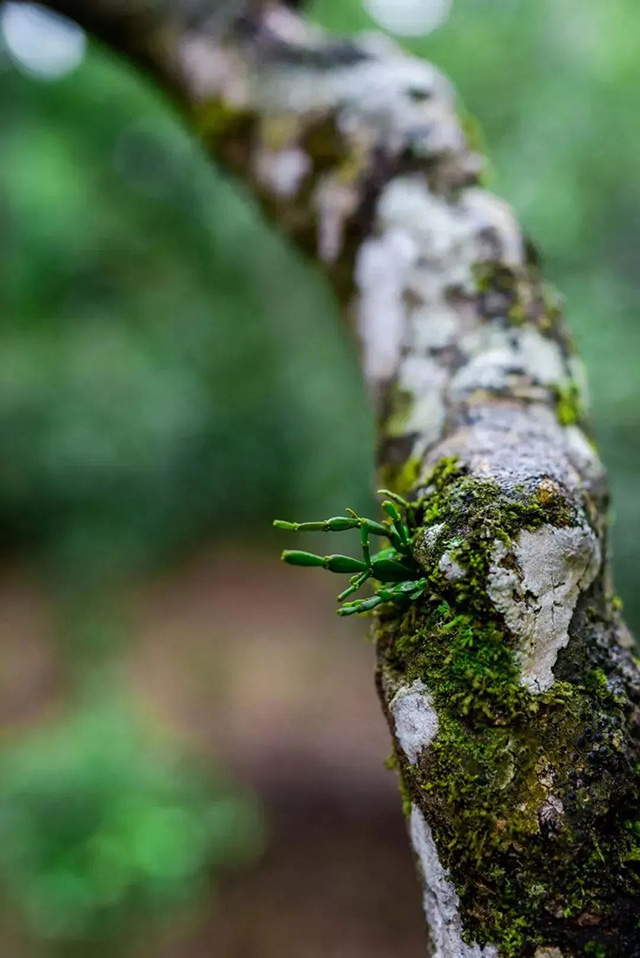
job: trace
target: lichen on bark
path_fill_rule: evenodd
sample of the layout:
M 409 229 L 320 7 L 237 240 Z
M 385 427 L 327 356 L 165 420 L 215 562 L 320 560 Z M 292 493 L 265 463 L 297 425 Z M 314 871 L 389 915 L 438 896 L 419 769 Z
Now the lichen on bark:
M 492 946 L 506 958 L 534 953 L 535 947 L 560 946 L 562 955 L 582 955 L 590 942 L 601 946 L 607 955 L 632 955 L 637 947 L 638 892 L 636 820 L 640 817 L 637 740 L 634 736 L 634 671 L 623 650 L 603 644 L 603 636 L 617 634 L 616 614 L 598 589 L 587 589 L 572 619 L 570 644 L 558 656 L 555 682 L 541 693 L 526 687 L 518 659 L 518 637 L 508 628 L 487 587 L 495 540 L 509 548 L 520 535 L 548 527 L 559 530 L 575 528 L 576 506 L 557 496 L 518 490 L 506 495 L 496 483 L 477 479 L 445 462 L 433 473 L 423 507 L 424 530 L 416 539 L 416 556 L 434 583 L 430 598 L 404 612 L 389 610 L 376 623 L 380 690 L 396 732 L 398 766 L 413 812 L 427 822 L 442 865 L 458 896 L 463 940 L 470 948 Z M 429 699 L 438 734 L 425 739 L 424 749 L 408 749 L 393 706 L 405 688 L 417 685 Z M 467 574 L 452 581 L 441 569 L 441 557 L 448 553 Z
M 408 608 L 389 607 L 374 621 L 380 697 L 394 740 L 410 831 L 424 883 L 425 912 L 435 958 L 639 958 L 640 818 L 638 782 L 640 679 L 610 581 L 607 562 L 607 494 L 604 473 L 589 433 L 584 376 L 556 296 L 545 286 L 537 258 L 508 205 L 481 187 L 481 158 L 469 143 L 451 85 L 434 66 L 410 57 L 385 38 L 336 39 L 322 34 L 276 0 L 202 0 L 49 0 L 50 6 L 79 20 L 153 73 L 173 94 L 216 158 L 245 180 L 268 213 L 326 272 L 360 338 L 363 366 L 379 421 L 379 464 L 384 486 L 420 502 L 415 554 L 431 584 L 427 594 Z

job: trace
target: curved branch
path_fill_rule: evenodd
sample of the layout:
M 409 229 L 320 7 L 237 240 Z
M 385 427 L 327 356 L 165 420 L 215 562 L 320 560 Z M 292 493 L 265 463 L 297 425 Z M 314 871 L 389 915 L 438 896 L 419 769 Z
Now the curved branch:
M 380 425 L 380 466 L 385 485 L 418 502 L 415 556 L 431 586 L 425 600 L 381 614 L 375 621 L 380 698 L 392 732 L 414 847 L 424 879 L 424 904 L 435 958 L 556 958 L 640 956 L 638 859 L 640 679 L 607 573 L 606 480 L 586 422 L 583 374 L 556 300 L 542 282 L 537 262 L 509 207 L 481 186 L 481 161 L 464 134 L 450 83 L 431 65 L 407 56 L 384 37 L 334 41 L 278 3 L 170 0 L 50 0 L 51 7 L 73 17 L 150 70 L 176 97 L 214 154 L 249 183 L 273 219 L 322 265 L 357 326 Z

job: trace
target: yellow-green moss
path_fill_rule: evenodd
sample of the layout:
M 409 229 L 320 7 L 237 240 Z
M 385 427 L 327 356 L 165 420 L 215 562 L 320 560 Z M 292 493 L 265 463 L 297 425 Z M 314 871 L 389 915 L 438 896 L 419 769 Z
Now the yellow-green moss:
M 546 940 L 538 921 L 549 909 L 575 921 L 584 913 L 606 921 L 615 894 L 637 895 L 637 880 L 633 866 L 640 856 L 635 829 L 622 829 L 619 816 L 638 806 L 638 782 L 625 760 L 623 703 L 608 690 L 606 675 L 597 671 L 581 685 L 558 682 L 544 695 L 533 695 L 519 684 L 508 635 L 496 620 L 457 612 L 443 601 L 435 608 L 399 622 L 386 664 L 406 681 L 420 678 L 427 684 L 439 717 L 438 735 L 417 766 L 402 768 L 404 804 L 409 794 L 425 810 L 439 849 L 460 897 L 469 940 L 498 945 L 501 958 L 521 957 L 523 946 Z M 598 816 L 612 815 L 618 826 L 604 830 Z M 629 798 L 621 809 L 618 797 L 625 792 Z M 532 941 L 532 929 L 539 929 L 539 937 Z
M 602 948 L 615 928 L 621 949 L 606 958 L 627 958 L 640 933 L 628 914 L 628 902 L 640 903 L 640 781 L 629 737 L 627 699 L 611 684 L 610 661 L 589 647 L 580 647 L 566 670 L 569 677 L 537 696 L 520 684 L 514 639 L 487 597 L 486 580 L 494 539 L 512 540 L 522 529 L 537 529 L 543 524 L 565 525 L 576 521 L 575 509 L 554 486 L 502 490 L 495 484 L 466 475 L 457 460 L 443 460 L 427 479 L 415 507 L 417 521 L 436 529 L 436 545 L 418 545 L 415 555 L 432 580 L 431 594 L 406 610 L 388 610 L 377 622 L 378 647 L 386 672 L 402 685 L 420 679 L 426 684 L 438 715 L 438 735 L 414 766 L 399 758 L 404 806 L 417 802 L 432 828 L 438 851 L 458 891 L 467 940 L 497 946 L 501 958 L 522 958 L 548 942 L 553 921 L 571 928 L 571 946 L 576 955 L 599 954 L 585 950 L 587 943 Z M 468 572 L 457 584 L 446 580 L 437 566 L 444 549 Z
M 477 265 L 474 271 L 478 294 L 478 313 L 487 320 L 506 321 L 515 326 L 530 325 L 538 329 L 541 334 L 557 341 L 566 354 L 574 353 L 575 348 L 562 317 L 559 298 L 555 291 L 543 283 L 537 263 L 531 256 L 525 266 L 507 266 L 501 262 L 490 262 Z
M 420 457 L 414 457 L 406 460 L 399 466 L 388 464 L 380 467 L 378 471 L 379 484 L 383 487 L 389 489 L 404 497 L 408 497 L 417 486 L 422 466 L 422 461 Z
M 580 391 L 576 383 L 572 381 L 568 381 L 565 383 L 556 385 L 554 389 L 556 397 L 556 412 L 559 422 L 564 426 L 572 425 L 579 421 L 582 416 L 582 407 Z
M 227 136 L 237 130 L 244 129 L 248 122 L 254 123 L 253 115 L 249 111 L 235 106 L 226 101 L 218 99 L 204 102 L 194 110 L 194 122 L 196 130 L 206 139 L 215 139 Z
M 414 398 L 411 392 L 396 387 L 390 390 L 389 409 L 385 422 L 385 432 L 387 436 L 395 437 L 404 435 L 406 424 L 413 409 L 414 405 Z

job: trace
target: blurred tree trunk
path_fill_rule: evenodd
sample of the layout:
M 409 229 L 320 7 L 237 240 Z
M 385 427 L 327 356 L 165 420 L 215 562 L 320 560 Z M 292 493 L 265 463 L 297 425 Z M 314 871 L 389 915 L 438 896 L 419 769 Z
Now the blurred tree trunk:
M 482 187 L 482 161 L 465 135 L 449 82 L 430 64 L 409 57 L 383 36 L 340 41 L 311 28 L 288 7 L 263 0 L 50 0 L 51 7 L 74 18 L 149 71 L 169 90 L 214 156 L 248 183 L 272 219 L 324 268 L 356 332 L 379 426 L 379 468 L 383 484 L 408 497 L 425 496 L 415 554 L 432 584 L 432 592 L 408 611 L 384 612 L 374 620 L 380 697 L 392 734 L 411 837 L 424 887 L 424 906 L 434 958 L 632 958 L 640 955 L 639 904 L 640 881 L 639 732 L 640 679 L 608 575 L 605 476 L 587 427 L 582 370 L 555 298 L 542 282 L 536 257 L 508 207 Z

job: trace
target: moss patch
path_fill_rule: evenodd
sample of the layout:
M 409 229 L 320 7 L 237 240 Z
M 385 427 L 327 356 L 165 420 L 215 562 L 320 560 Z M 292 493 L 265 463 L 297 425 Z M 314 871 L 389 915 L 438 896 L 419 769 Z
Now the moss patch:
M 378 473 L 379 483 L 382 487 L 392 489 L 400 496 L 408 497 L 417 486 L 422 468 L 422 459 L 418 457 L 411 457 L 398 464 L 387 464 L 379 468 Z
M 544 335 L 557 341 L 567 356 L 575 351 L 575 346 L 562 315 L 560 297 L 552 288 L 543 282 L 538 264 L 531 260 L 524 266 L 508 266 L 498 261 L 479 264 L 474 268 L 478 294 L 478 311 L 486 320 L 498 320 L 517 326 L 528 324 L 535 327 Z
M 616 922 L 615 903 L 622 895 L 637 896 L 640 834 L 635 823 L 624 825 L 630 814 L 640 817 L 638 779 L 627 760 L 624 703 L 607 689 L 606 675 L 594 674 L 582 684 L 558 683 L 544 695 L 534 696 L 519 684 L 507 634 L 495 620 L 457 613 L 443 601 L 436 607 L 398 625 L 387 663 L 404 679 L 423 678 L 432 694 L 439 717 L 439 734 L 417 766 L 403 767 L 403 805 L 408 805 L 407 794 L 421 805 L 433 830 L 438 849 L 460 895 L 465 928 L 470 940 L 498 945 L 501 958 L 520 956 L 527 943 L 548 941 L 545 925 L 554 915 L 575 923 L 576 930 L 601 925 L 604 929 Z
M 388 412 L 385 421 L 385 434 L 391 437 L 395 437 L 404 435 L 406 430 L 406 426 L 414 406 L 414 398 L 411 392 L 395 387 L 391 391 L 390 398 L 388 402 L 389 406 Z
M 575 424 L 582 418 L 583 412 L 580 391 L 576 383 L 571 380 L 564 384 L 559 384 L 555 387 L 556 403 L 556 414 L 559 421 L 562 425 L 567 426 Z
M 416 521 L 422 527 L 415 537 L 415 556 L 443 597 L 451 597 L 456 607 L 467 612 L 494 614 L 486 593 L 486 580 L 496 539 L 508 545 L 524 530 L 534 531 L 544 525 L 565 526 L 576 523 L 576 510 L 560 487 L 551 480 L 543 478 L 533 490 L 512 489 L 507 496 L 495 482 L 486 481 L 467 475 L 457 459 L 443 459 L 425 482 L 426 492 L 419 498 Z M 438 566 L 444 548 L 457 563 L 467 570 L 467 575 L 451 590 Z M 435 525 L 440 529 L 436 543 L 432 543 L 427 531 Z
M 569 680 L 556 682 L 549 691 L 535 696 L 520 684 L 513 639 L 486 595 L 486 579 L 495 538 L 510 542 L 523 529 L 534 530 L 544 524 L 565 525 L 576 522 L 576 510 L 552 480 L 543 480 L 537 488 L 503 491 L 495 484 L 467 476 L 456 460 L 443 460 L 427 480 L 425 490 L 414 506 L 417 521 L 416 558 L 432 579 L 431 594 L 407 609 L 388 610 L 377 622 L 377 641 L 384 670 L 402 685 L 421 678 L 432 695 L 439 719 L 438 736 L 414 766 L 399 757 L 404 804 L 417 803 L 430 823 L 443 864 L 448 868 L 461 901 L 463 923 L 468 940 L 498 946 L 500 958 L 521 958 L 552 942 L 576 955 L 599 954 L 588 947 L 608 948 L 607 958 L 626 958 L 640 941 L 636 923 L 640 898 L 640 785 L 637 769 L 637 742 L 631 738 L 628 700 L 587 654 Z M 450 583 L 438 569 L 444 550 L 468 571 L 464 579 Z

